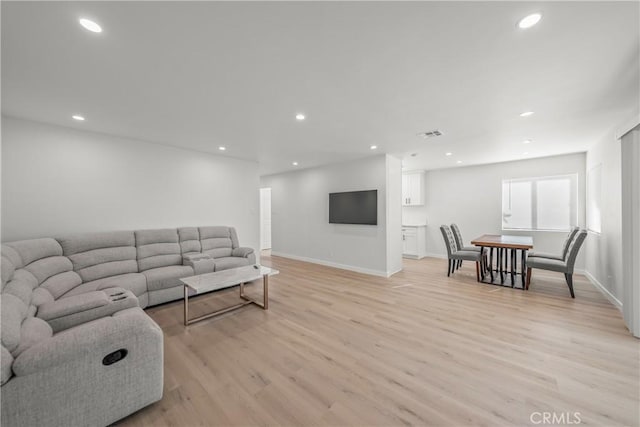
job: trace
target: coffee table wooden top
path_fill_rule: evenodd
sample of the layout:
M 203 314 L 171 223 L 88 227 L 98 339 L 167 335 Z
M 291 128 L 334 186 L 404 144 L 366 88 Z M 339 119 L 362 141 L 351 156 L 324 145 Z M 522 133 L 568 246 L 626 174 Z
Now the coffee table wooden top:
M 486 247 L 498 247 L 516 249 L 533 249 L 533 238 L 529 236 L 497 235 L 485 234 L 471 241 L 472 245 Z
M 259 279 L 265 276 L 276 275 L 280 271 L 264 266 L 256 266 L 250 265 L 237 268 L 233 268 L 216 272 L 203 274 L 180 279 L 180 281 L 191 289 L 197 294 L 225 288 Z

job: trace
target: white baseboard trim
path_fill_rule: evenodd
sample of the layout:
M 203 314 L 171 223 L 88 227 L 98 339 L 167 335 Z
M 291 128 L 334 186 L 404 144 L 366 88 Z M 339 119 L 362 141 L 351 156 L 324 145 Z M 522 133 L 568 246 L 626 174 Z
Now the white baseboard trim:
M 319 259 L 307 257 L 284 253 L 272 250 L 270 255 L 286 258 L 317 264 L 340 269 L 366 274 L 382 277 L 389 277 L 397 272 L 389 273 L 384 271 L 368 269 L 355 266 L 347 265 Z
M 581 272 L 594 286 L 597 289 L 615 306 L 622 312 L 622 303 L 607 289 L 591 274 L 586 270 Z M 579 270 L 574 270 L 577 272 Z
M 448 257 L 446 254 L 432 253 L 425 253 L 425 257 L 435 258 L 442 259 L 448 259 Z
M 396 270 L 391 272 L 388 271 L 386 277 L 388 278 L 397 273 L 401 272 L 403 269 L 404 268 L 400 268 Z

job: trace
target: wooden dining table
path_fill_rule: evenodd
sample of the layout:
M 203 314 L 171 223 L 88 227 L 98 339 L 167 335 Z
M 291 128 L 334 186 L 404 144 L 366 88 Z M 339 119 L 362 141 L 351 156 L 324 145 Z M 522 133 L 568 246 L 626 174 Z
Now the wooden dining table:
M 488 251 L 488 264 L 483 260 L 484 271 L 489 273 L 490 281 L 487 281 L 487 274 L 483 275 L 482 282 L 496 285 L 505 286 L 505 275 L 509 275 L 511 279 L 511 287 L 515 288 L 516 278 L 517 274 L 521 276 L 522 290 L 525 290 L 526 276 L 526 254 L 528 250 L 533 248 L 533 236 L 500 235 L 486 234 L 471 241 L 471 244 L 481 248 L 483 254 L 486 247 Z M 520 251 L 520 273 L 517 272 L 517 265 L 518 251 Z M 494 249 L 496 253 L 496 258 L 495 268 L 493 267 Z M 497 274 L 494 280 L 494 272 Z

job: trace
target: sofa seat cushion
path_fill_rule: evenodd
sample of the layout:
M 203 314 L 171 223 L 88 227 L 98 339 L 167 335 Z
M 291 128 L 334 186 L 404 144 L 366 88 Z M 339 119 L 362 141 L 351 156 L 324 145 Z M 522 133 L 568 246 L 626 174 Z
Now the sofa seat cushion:
M 228 269 L 240 267 L 252 264 L 249 259 L 242 257 L 224 257 L 215 259 L 215 271 L 225 270 Z
M 129 273 L 105 278 L 84 283 L 80 285 L 63 295 L 62 297 L 69 297 L 83 293 L 117 287 L 123 288 L 132 292 L 134 295 L 139 296 L 143 294 L 147 291 L 147 285 L 145 276 L 141 273 Z
M 183 285 L 179 279 L 195 275 L 194 274 L 194 270 L 189 266 L 183 266 L 180 265 L 176 266 L 171 266 L 155 268 L 147 270 L 142 273 L 147 279 L 147 287 L 148 291 L 159 290 Z
M 201 252 L 210 256 L 215 259 L 229 257 L 233 256 L 232 255 L 232 248 L 230 247 L 219 247 L 221 248 L 216 248 L 205 250 Z

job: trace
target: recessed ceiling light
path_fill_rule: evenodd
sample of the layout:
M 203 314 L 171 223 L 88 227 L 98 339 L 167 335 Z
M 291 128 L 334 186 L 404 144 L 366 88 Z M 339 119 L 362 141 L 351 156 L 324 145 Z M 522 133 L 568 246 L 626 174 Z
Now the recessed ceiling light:
M 464 163 L 460 160 L 459 160 L 455 163 L 460 164 Z
M 75 120 L 79 121 L 83 121 L 86 119 L 83 116 L 79 115 L 74 115 L 71 117 Z
M 518 23 L 518 27 L 522 29 L 526 29 L 531 27 L 535 25 L 539 22 L 541 18 L 541 14 L 539 13 L 535 13 L 527 16 L 521 19 Z
M 293 161 L 295 162 L 292 162 L 293 167 L 294 166 L 298 166 L 298 162 L 297 161 Z
M 296 114 L 295 118 L 300 121 L 305 120 L 305 118 L 306 118 L 304 114 L 298 113 L 300 114 Z
M 523 155 L 528 155 L 529 153 L 528 152 L 524 152 Z
M 535 113 L 532 111 L 527 111 L 522 113 L 521 112 L 520 117 L 527 117 L 532 115 Z
M 376 150 L 378 147 L 375 145 L 371 145 L 370 148 L 372 150 Z
M 221 151 L 225 151 L 226 149 L 226 147 L 224 146 L 220 146 L 217 148 Z
M 450 156 L 454 153 L 450 152 L 445 153 L 446 156 Z
M 97 33 L 101 33 L 102 29 L 100 25 L 93 21 L 85 18 L 81 18 L 80 20 L 79 18 L 79 23 L 86 29 L 92 32 Z
M 529 144 L 533 141 L 530 139 L 526 139 L 528 140 L 524 140 L 523 143 L 524 144 Z

